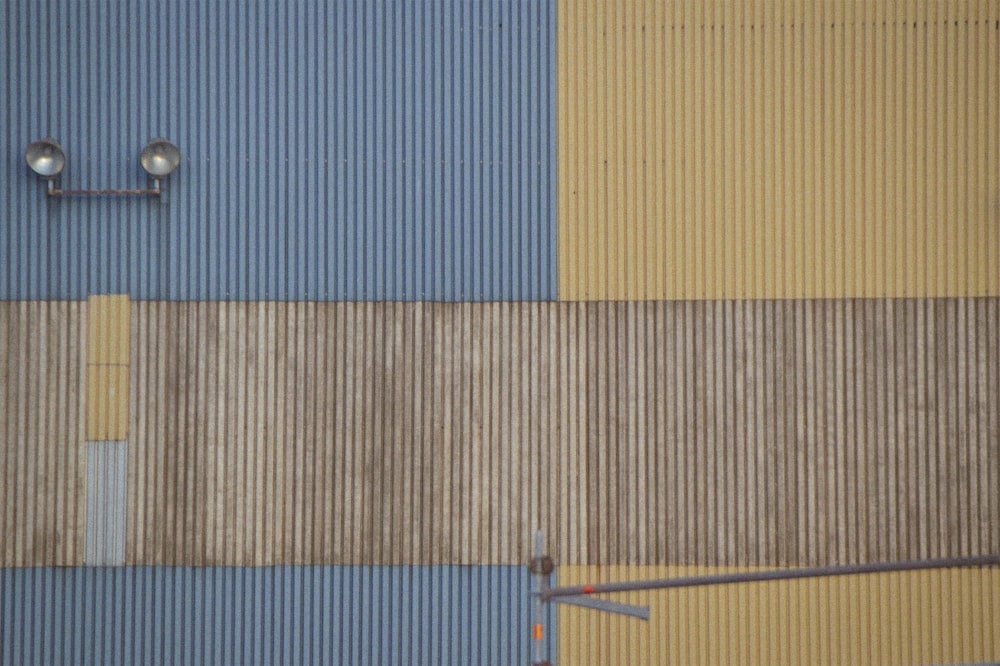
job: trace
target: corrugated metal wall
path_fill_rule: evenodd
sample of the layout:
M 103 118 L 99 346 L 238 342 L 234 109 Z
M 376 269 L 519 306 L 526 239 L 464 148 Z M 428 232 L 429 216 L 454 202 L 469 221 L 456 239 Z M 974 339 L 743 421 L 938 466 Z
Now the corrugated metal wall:
M 87 471 L 85 547 L 85 565 L 120 565 L 125 563 L 126 517 L 129 508 L 127 498 L 128 443 L 124 441 L 98 441 L 87 443 Z
M 0 477 L 0 567 L 81 564 L 83 560 L 85 505 L 83 500 L 86 477 L 84 377 L 85 371 L 85 349 L 80 342 L 86 325 L 86 303 L 77 302 L 0 302 Z
M 996 0 L 871 2 L 793 0 L 748 2 L 561 0 L 558 25 L 559 293 L 560 299 L 764 298 L 1000 295 L 1000 7 Z
M 130 301 L 127 296 L 119 295 L 90 296 L 87 303 L 86 370 L 87 439 L 93 441 L 119 441 L 128 438 L 130 369 L 130 340 L 131 336 Z
M 752 567 L 976 554 L 1000 551 L 1000 299 L 516 304 L 133 303 L 130 310 L 132 387 L 126 540 L 128 564 L 519 564 L 526 559 L 531 528 L 545 528 L 565 582 L 663 575 L 642 565 L 688 563 L 700 574 L 725 566 Z M 652 596 L 654 623 L 642 627 L 577 610 L 560 611 L 560 651 L 568 662 L 714 662 L 734 649 L 763 663 L 897 661 L 994 658 L 1000 588 L 993 573 L 943 573 L 914 578 L 868 577 L 820 587 L 805 584 Z M 0 303 L 3 410 L 3 566 L 76 565 L 84 563 L 82 350 L 98 313 L 81 303 Z M 57 613 L 41 580 L 8 569 L 2 591 L 26 595 L 13 616 L 20 647 L 7 662 L 47 661 L 42 618 Z M 141 657 L 167 624 L 141 633 L 97 623 L 92 630 Z M 86 601 L 121 573 L 105 573 L 72 588 L 79 600 L 116 613 L 105 596 Z M 413 608 L 450 624 L 441 599 L 426 589 Z M 718 641 L 679 623 L 691 612 L 719 630 Z M 308 650 L 305 633 L 278 634 L 279 650 Z M 404 566 L 366 569 L 384 577 L 415 575 Z M 148 613 L 164 613 L 175 604 L 153 594 Z M 209 614 L 221 598 L 208 593 L 194 606 Z M 358 650 L 391 650 L 401 644 L 390 642 L 358 643 Z M 863 606 L 873 622 L 842 624 Z M 269 582 L 254 579 L 246 594 L 262 594 Z M 481 632 L 496 632 L 495 618 L 482 616 Z M 528 632 L 526 609 L 509 620 Z M 526 579 L 505 594 L 528 597 Z M 162 650 L 201 650 L 185 641 Z M 99 640 L 86 650 L 109 649 Z
M 920 300 L 686 302 L 567 304 L 136 304 L 134 322 L 133 507 L 129 562 L 158 564 L 379 563 L 523 563 L 534 527 L 544 527 L 564 564 L 816 564 L 1000 552 L 1000 299 Z
M 20 1 L 0 3 L 0 132 L 8 149 L 0 171 L 0 387 L 0 657 L 6 664 L 111 658 L 218 662 L 229 649 L 246 659 L 308 661 L 324 651 L 320 630 L 361 607 L 344 661 L 526 661 L 529 620 L 525 562 L 533 529 L 541 526 L 567 579 L 635 578 L 685 564 L 704 574 L 726 567 L 791 566 L 1000 552 L 1000 5 L 994 1 L 560 2 L 550 1 L 213 3 Z M 1000 660 L 996 572 L 937 573 L 651 596 L 655 621 L 645 629 L 576 609 L 558 614 L 566 662 L 715 662 L 732 652 L 761 663 Z M 146 183 L 135 156 L 150 136 L 167 135 L 185 156 L 163 199 L 48 199 L 21 159 L 29 140 L 55 135 L 70 154 L 64 187 L 136 187 Z M 87 440 L 107 441 L 127 463 L 127 478 L 87 454 Z M 121 569 L 29 569 L 84 564 L 89 550 L 132 565 Z M 303 621 L 256 635 L 286 610 Z M 98 501 L 126 490 L 125 516 Z
M 0 160 L 0 215 L 6 228 L 0 246 L 0 299 L 82 299 L 93 293 L 125 293 L 140 299 L 197 300 L 458 300 L 547 299 L 555 297 L 555 4 L 536 0 L 393 2 L 123 2 L 108 0 L 37 2 L 0 2 L 0 120 L 5 159 Z M 21 157 L 29 142 L 49 135 L 60 140 L 69 160 L 61 182 L 66 189 L 142 187 L 147 181 L 136 156 L 150 138 L 163 135 L 178 144 L 184 158 L 178 171 L 167 179 L 165 199 L 135 198 L 49 199 Z
M 250 568 L 190 567 L 40 568 L 0 569 L 0 664 L 31 664 L 465 664 L 476 663 L 521 664 L 529 662 L 530 616 L 529 577 L 525 567 L 281 567 Z
M 563 564 L 795 565 L 1000 552 L 1000 299 L 527 304 L 134 303 L 132 307 L 132 384 L 129 468 L 128 562 L 134 564 L 518 564 L 529 554 L 532 529 L 543 527 Z M 10 442 L 23 433 L 29 448 L 6 446 L 5 565 L 80 563 L 80 549 L 35 539 L 67 528 L 80 496 L 48 485 L 79 464 L 74 423 L 43 408 L 64 401 L 79 365 L 61 362 L 5 384 L 5 431 Z M 7 368 L 39 357 L 30 346 L 49 325 L 50 356 L 69 358 L 72 337 L 54 341 L 51 336 L 85 325 L 77 307 L 4 304 L 8 341 L 1 355 Z M 37 376 L 48 377 L 53 395 L 39 392 Z M 49 418 L 51 438 L 35 429 Z
M 968 569 L 898 573 L 667 590 L 607 596 L 622 601 L 650 606 L 651 620 L 649 624 L 563 606 L 559 610 L 558 663 L 564 666 L 583 664 L 680 664 L 843 665 L 930 664 L 995 662 L 1000 654 L 1000 570 Z M 727 569 L 712 567 L 559 567 L 560 584 L 576 584 L 721 573 Z
M 994 475 L 1000 467 L 996 388 L 1000 363 L 989 335 L 953 327 L 977 308 L 969 301 L 939 297 L 1000 296 L 1000 4 L 992 0 L 862 3 L 843 1 L 730 2 L 565 0 L 558 5 L 559 295 L 560 300 L 935 297 L 940 300 L 863 300 L 694 303 L 687 329 L 627 315 L 603 338 L 607 357 L 635 355 L 629 363 L 610 364 L 591 407 L 603 448 L 588 465 L 617 478 L 587 481 L 600 500 L 581 513 L 587 532 L 606 539 L 594 564 L 627 565 L 688 563 L 709 574 L 722 565 L 792 564 L 923 557 L 956 538 L 963 542 L 995 519 L 972 515 L 997 502 L 949 473 Z M 998 659 L 1000 581 L 992 575 L 969 572 L 652 594 L 653 620 L 649 626 L 574 609 L 560 610 L 560 657 L 563 663 L 919 663 Z M 562 575 L 581 583 L 667 574 L 639 566 L 561 567 Z M 982 427 L 972 424 L 960 404 L 975 392 L 985 398 Z M 658 383 L 650 369 L 672 360 L 675 382 Z M 649 438 L 633 454 L 622 432 Z M 663 529 L 644 531 L 643 515 L 656 516 Z M 982 383 L 946 359 L 981 370 Z M 956 516 L 966 510 L 972 521 L 952 533 Z M 972 550 L 998 552 L 994 535 Z M 627 491 L 657 482 L 659 494 Z M 631 453 L 641 461 L 636 470 L 621 466 Z M 675 343 L 658 336 L 661 330 L 680 334 Z M 978 457 L 962 444 L 979 439 Z

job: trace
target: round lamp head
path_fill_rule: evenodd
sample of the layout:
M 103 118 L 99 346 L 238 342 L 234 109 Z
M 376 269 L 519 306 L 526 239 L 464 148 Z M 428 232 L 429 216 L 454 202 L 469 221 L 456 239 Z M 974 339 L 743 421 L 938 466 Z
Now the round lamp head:
M 65 167 L 66 159 L 65 155 L 58 143 L 53 139 L 43 139 L 30 143 L 25 152 L 25 159 L 29 167 L 37 174 L 45 178 L 54 179 Z
M 166 176 L 173 172 L 180 164 L 180 151 L 175 145 L 163 138 L 155 138 L 150 141 L 140 154 L 140 162 L 143 168 L 154 178 L 158 178 Z

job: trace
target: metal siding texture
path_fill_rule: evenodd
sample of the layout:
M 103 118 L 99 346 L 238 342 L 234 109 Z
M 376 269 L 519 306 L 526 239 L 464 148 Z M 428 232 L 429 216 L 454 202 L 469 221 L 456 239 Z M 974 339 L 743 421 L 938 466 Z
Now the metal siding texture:
M 180 663 L 189 664 L 419 664 L 512 664 L 529 662 L 531 611 L 529 575 L 524 567 L 279 567 L 260 568 L 176 567 L 0 568 L 0 663 L 22 666 L 59 663 L 118 664 Z M 554 613 L 550 612 L 545 623 L 553 628 Z
M 649 623 L 563 606 L 558 610 L 559 640 L 559 663 L 566 666 L 581 664 L 830 664 L 930 664 L 1000 661 L 1000 571 L 993 569 L 966 569 L 869 575 L 601 595 L 610 599 L 651 606 Z M 720 573 L 729 570 L 711 567 L 559 567 L 560 584 L 579 584 Z
M 86 306 L 79 302 L 0 302 L 0 536 L 0 566 L 65 566 L 83 563 L 85 463 L 84 442 L 85 398 L 84 394 Z
M 996 0 L 949 2 L 914 0 L 886 3 L 793 0 L 748 2 L 561 0 L 558 10 L 559 298 L 565 300 L 965 296 L 1000 296 L 1000 17 Z
M 87 344 L 86 351 L 88 364 L 128 366 L 130 358 L 130 302 L 127 295 L 90 295 L 87 300 Z
M 0 122 L 7 151 L 0 165 L 0 179 L 7 185 L 0 211 L 0 299 L 82 299 L 93 293 L 125 293 L 138 300 L 445 300 L 550 299 L 555 297 L 555 5 L 548 1 L 346 2 L 222 3 L 16 0 L 0 7 L 4 36 L 0 50 Z M 179 170 L 166 179 L 163 201 L 141 198 L 50 199 L 21 156 L 30 141 L 47 136 L 58 138 L 67 154 L 64 189 L 145 187 L 136 155 L 152 136 L 165 136 L 177 144 L 184 156 Z
M 129 386 L 129 369 L 127 365 L 123 366 L 88 364 L 86 372 L 86 403 L 87 407 L 86 432 L 88 440 L 120 440 L 128 436 L 129 408 L 128 404 Z
M 1000 551 L 1000 299 L 951 299 L 553 303 L 134 303 L 130 503 L 129 564 L 515 564 L 524 561 L 534 528 L 543 528 L 562 564 L 806 565 L 983 554 Z
M 112 565 L 123 565 L 125 561 L 127 477 L 127 460 L 128 444 L 124 441 L 87 442 L 87 464 L 85 554 L 84 563 L 89 566 Z
M 129 406 L 130 312 L 130 302 L 127 295 L 91 295 L 87 301 L 86 361 L 86 387 L 85 402 L 87 407 L 86 430 L 88 440 L 125 440 L 128 436 Z

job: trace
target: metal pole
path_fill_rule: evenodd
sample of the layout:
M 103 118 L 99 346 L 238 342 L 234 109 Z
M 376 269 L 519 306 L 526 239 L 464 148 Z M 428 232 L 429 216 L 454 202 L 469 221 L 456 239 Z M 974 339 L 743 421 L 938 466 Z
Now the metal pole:
M 547 567 L 538 566 L 530 567 L 533 575 L 533 588 L 534 604 L 532 634 L 532 666 L 551 666 L 545 654 L 544 643 L 544 602 L 543 595 L 549 590 L 547 582 L 548 574 L 543 570 Z M 540 563 L 544 556 L 544 550 L 543 535 L 541 530 L 536 530 L 534 546 L 534 558 L 533 563 Z
M 539 595 L 542 602 L 558 597 L 602 593 L 688 587 L 724 584 L 784 580 L 845 575 L 892 572 L 947 568 L 1000 566 L 1000 555 L 937 559 L 850 565 L 762 571 L 728 574 L 621 582 L 547 588 Z

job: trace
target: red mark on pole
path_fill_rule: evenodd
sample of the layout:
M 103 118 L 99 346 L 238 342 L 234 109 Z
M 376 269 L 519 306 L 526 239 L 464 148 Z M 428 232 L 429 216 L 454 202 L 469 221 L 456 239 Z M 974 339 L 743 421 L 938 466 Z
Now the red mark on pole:
M 534 624 L 534 640 L 542 640 L 543 636 L 543 628 L 541 624 Z
M 582 591 L 585 594 L 590 594 L 594 592 L 594 587 L 591 585 L 587 585 L 583 586 Z

